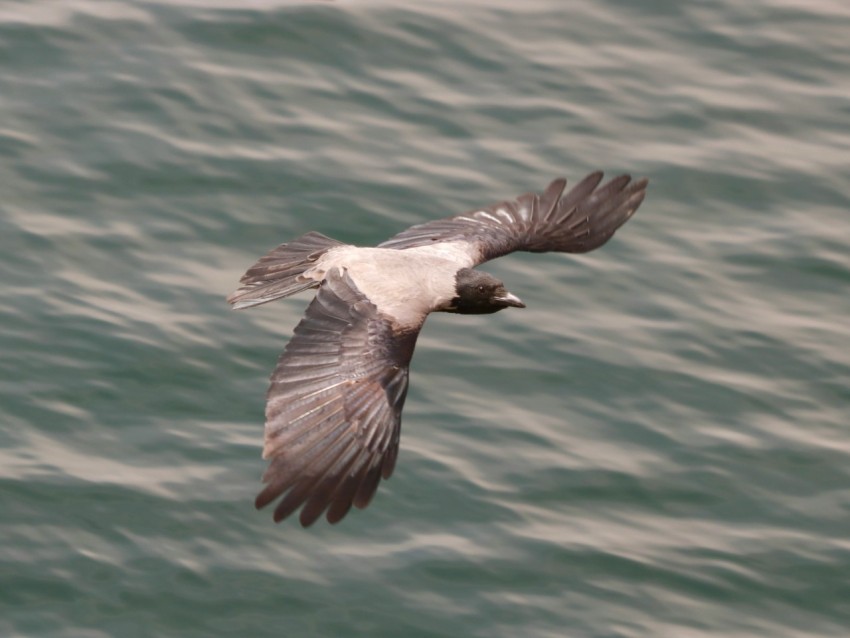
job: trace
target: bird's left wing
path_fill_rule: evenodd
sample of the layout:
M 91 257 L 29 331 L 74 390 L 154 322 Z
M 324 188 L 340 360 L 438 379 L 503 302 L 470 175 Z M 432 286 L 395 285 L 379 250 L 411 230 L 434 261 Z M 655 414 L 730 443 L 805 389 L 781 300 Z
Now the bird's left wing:
M 451 217 L 435 220 L 412 226 L 379 245 L 384 248 L 403 249 L 430 245 L 440 242 L 453 242 L 461 246 L 473 266 L 515 251 L 583 253 L 598 248 L 612 237 L 615 231 L 633 215 L 643 200 L 647 185 L 647 179 L 633 181 L 629 175 L 620 175 L 601 185 L 603 173 L 594 171 L 565 193 L 566 179 L 555 179 L 540 195 L 529 193 L 517 198 Z
M 282 496 L 273 515 L 278 522 L 301 507 L 300 523 L 308 527 L 327 510 L 327 520 L 333 524 L 344 517 L 352 505 L 365 508 L 373 497 L 381 478 L 387 479 L 393 471 L 398 451 L 401 413 L 408 386 L 408 367 L 421 325 L 400 331 L 362 294 L 345 270 L 331 269 L 281 357 L 273 373 L 267 398 L 264 457 L 271 462 L 262 479 L 267 485 L 257 497 L 256 506 L 262 508 Z

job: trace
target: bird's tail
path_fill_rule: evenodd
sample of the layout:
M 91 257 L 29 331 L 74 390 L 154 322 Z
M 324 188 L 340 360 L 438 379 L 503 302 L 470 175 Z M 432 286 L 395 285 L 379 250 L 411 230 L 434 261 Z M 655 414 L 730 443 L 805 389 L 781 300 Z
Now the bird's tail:
M 310 232 L 290 242 L 282 244 L 265 255 L 249 268 L 240 281 L 240 287 L 226 298 L 235 310 L 248 308 L 288 296 L 309 288 L 318 286 L 319 282 L 303 274 L 314 265 L 316 261 L 330 249 L 344 244 L 316 232 Z

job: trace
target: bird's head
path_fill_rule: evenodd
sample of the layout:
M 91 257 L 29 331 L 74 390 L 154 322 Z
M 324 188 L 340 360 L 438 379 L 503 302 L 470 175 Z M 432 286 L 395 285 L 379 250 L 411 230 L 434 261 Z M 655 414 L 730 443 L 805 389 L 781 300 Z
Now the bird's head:
M 490 274 L 467 268 L 463 268 L 456 273 L 455 296 L 445 311 L 462 314 L 491 314 L 508 307 L 524 308 L 525 304 L 517 297 L 507 291 L 503 283 Z

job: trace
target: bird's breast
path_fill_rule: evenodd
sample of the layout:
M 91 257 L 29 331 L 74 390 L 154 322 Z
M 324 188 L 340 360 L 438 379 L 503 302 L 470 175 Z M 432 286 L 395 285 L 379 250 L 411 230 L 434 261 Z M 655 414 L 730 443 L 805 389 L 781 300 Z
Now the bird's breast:
M 455 276 L 459 266 L 452 261 L 417 249 L 399 250 L 379 248 L 362 248 L 350 246 L 342 246 L 328 251 L 308 274 L 318 280 L 322 279 L 331 268 L 345 268 L 357 287 L 380 312 L 390 318 L 400 328 L 418 327 L 430 312 L 443 306 L 455 296 Z

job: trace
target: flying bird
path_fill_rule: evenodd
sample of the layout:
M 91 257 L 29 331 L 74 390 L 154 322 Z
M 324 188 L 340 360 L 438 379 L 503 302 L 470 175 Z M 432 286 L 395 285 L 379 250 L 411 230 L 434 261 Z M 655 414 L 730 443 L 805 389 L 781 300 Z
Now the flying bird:
M 602 246 L 635 212 L 644 198 L 648 181 L 621 175 L 600 186 L 604 174 L 595 171 L 565 193 L 566 179 L 556 179 L 540 194 L 530 194 L 455 216 L 415 225 L 374 247 L 354 247 L 312 231 L 272 250 L 249 268 L 227 300 L 236 309 L 250 308 L 312 288 L 319 288 L 272 373 L 267 395 L 263 458 L 269 461 L 255 505 L 259 509 L 277 501 L 273 518 L 277 523 L 300 508 L 300 523 L 307 528 L 324 513 L 329 523 L 338 523 L 353 506 L 363 509 L 370 503 L 381 479 L 388 479 L 394 470 L 399 448 L 401 414 L 408 387 L 409 366 L 420 329 L 429 313 L 489 314 L 511 307 L 526 307 L 497 277 L 475 269 L 480 264 L 515 251 L 584 253 Z

